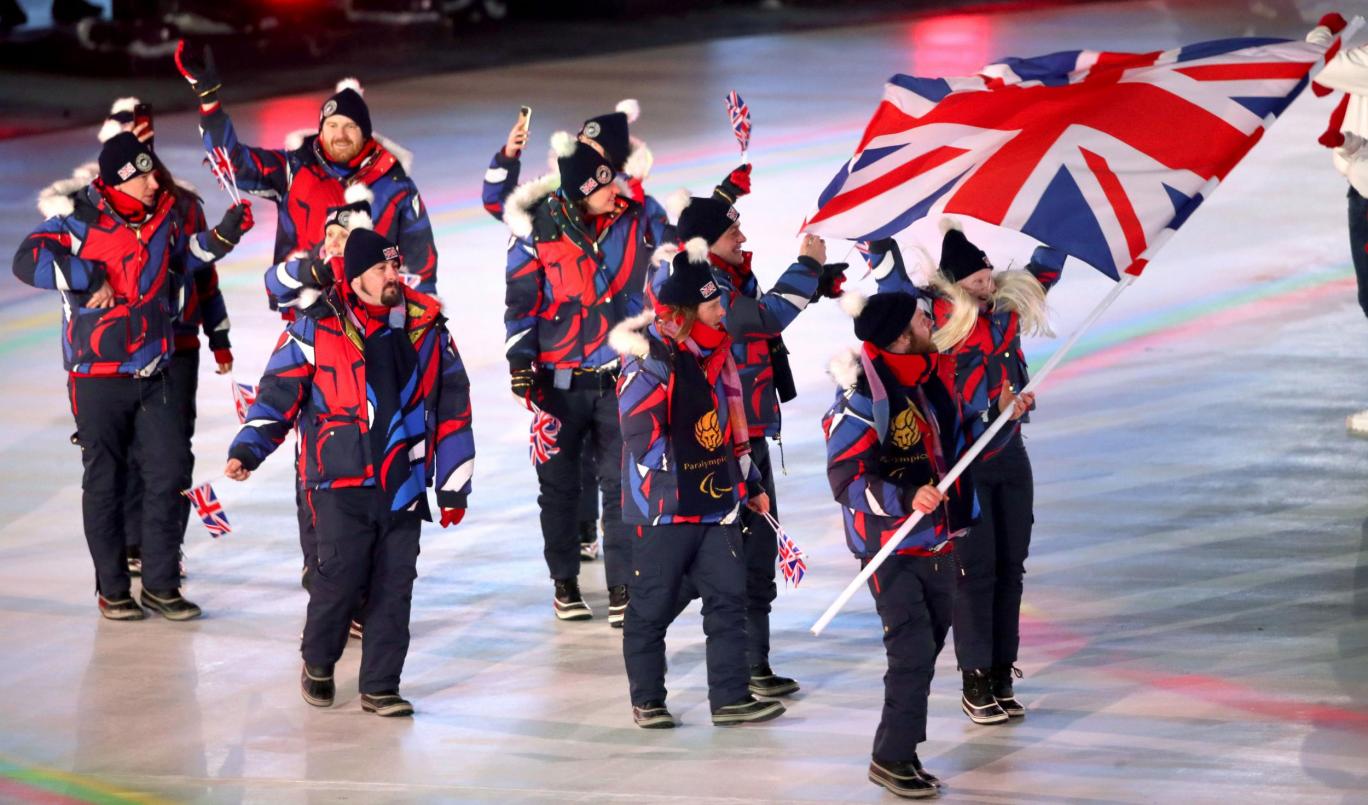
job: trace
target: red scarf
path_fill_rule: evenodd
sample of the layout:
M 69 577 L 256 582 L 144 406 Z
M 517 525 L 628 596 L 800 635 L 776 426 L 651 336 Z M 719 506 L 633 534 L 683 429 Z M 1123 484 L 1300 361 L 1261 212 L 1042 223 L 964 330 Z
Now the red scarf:
M 937 366 L 936 353 L 918 354 L 900 354 L 892 353 L 867 342 L 863 345 L 865 352 L 871 359 L 878 358 L 889 368 L 900 386 L 909 389 L 922 385 L 930 379 Z
M 143 204 L 140 200 L 104 183 L 102 179 L 96 178 L 93 183 L 99 193 L 121 218 L 131 223 L 140 223 L 148 217 L 152 210 Z
M 710 252 L 708 256 L 712 265 L 726 273 L 731 280 L 733 285 L 738 289 L 742 287 L 745 281 L 752 273 L 751 263 L 752 259 L 752 252 L 742 251 L 742 265 L 734 265 Z

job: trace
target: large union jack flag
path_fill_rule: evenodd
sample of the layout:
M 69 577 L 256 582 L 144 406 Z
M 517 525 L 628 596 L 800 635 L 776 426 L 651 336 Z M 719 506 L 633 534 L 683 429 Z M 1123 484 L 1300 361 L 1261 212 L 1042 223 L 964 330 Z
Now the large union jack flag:
M 221 504 L 212 488 L 211 483 L 207 482 L 181 493 L 188 497 L 195 509 L 196 513 L 214 538 L 231 532 L 231 527 Z
M 954 213 L 1020 231 L 1084 261 L 1116 280 L 1122 271 L 1139 275 L 1149 258 L 1230 172 L 1339 46 L 1266 39 L 1228 39 L 1152 53 L 1073 51 L 991 64 L 977 76 L 958 78 L 893 77 L 855 152 L 821 194 L 817 209 L 805 223 L 806 232 L 867 241 L 893 235 L 924 216 Z

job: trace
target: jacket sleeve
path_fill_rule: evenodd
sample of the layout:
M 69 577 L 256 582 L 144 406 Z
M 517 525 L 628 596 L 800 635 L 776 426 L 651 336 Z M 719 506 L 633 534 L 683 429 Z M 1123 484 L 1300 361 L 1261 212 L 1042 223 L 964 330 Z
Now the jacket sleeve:
M 816 293 L 818 281 L 822 266 L 813 258 L 801 256 L 788 268 L 770 290 L 754 298 L 738 291 L 730 293 L 731 299 L 723 299 L 727 312 L 726 322 L 727 330 L 734 339 L 772 338 L 778 336 L 805 308 Z
M 1315 82 L 1326 87 L 1356 95 L 1368 95 L 1368 44 L 1351 49 L 1343 50 L 1328 62 L 1325 67 L 1315 78 Z
M 538 356 L 538 325 L 545 271 L 532 242 L 527 239 L 513 238 L 508 250 L 506 268 L 505 326 L 506 330 L 506 355 L 511 368 L 528 368 L 534 364 Z
M 100 264 L 79 257 L 72 253 L 72 240 L 64 225 L 64 217 L 56 216 L 46 220 L 22 241 L 14 256 L 12 270 L 20 281 L 37 288 L 85 293 L 94 290 L 103 282 L 104 272 Z
M 307 288 L 318 288 L 319 284 L 314 274 L 314 267 L 318 258 L 309 253 L 296 253 L 284 261 L 268 268 L 264 275 L 264 284 L 268 297 L 276 308 L 282 308 L 299 306 L 301 291 Z
M 411 180 L 407 180 L 407 193 L 397 201 L 399 226 L 398 243 L 406 270 L 421 277 L 418 288 L 423 293 L 432 294 L 436 293 L 437 254 L 430 219 L 416 187 Z
M 624 357 L 623 370 L 617 387 L 619 414 L 625 454 L 638 466 L 648 471 L 668 471 L 667 442 L 668 400 L 667 391 L 669 368 L 663 360 L 651 355 L 644 358 L 634 355 Z
M 231 349 L 229 336 L 230 324 L 224 298 L 220 288 L 216 266 L 212 264 L 193 274 L 193 291 L 196 295 L 201 318 L 202 328 L 206 335 L 211 350 Z M 197 200 L 187 205 L 185 232 L 196 233 L 206 229 L 207 225 L 202 206 Z
M 230 118 L 219 104 L 211 112 L 201 113 L 200 128 L 205 149 L 210 151 L 221 146 L 227 151 L 235 172 L 237 185 L 241 189 L 278 202 L 282 201 L 288 192 L 292 177 L 289 152 L 283 150 L 265 149 L 244 145 L 239 142 Z
M 849 509 L 871 515 L 900 518 L 910 513 L 904 502 L 905 491 L 881 478 L 873 469 L 879 465 L 879 438 L 870 412 L 856 412 L 855 404 L 868 400 L 852 393 L 849 398 L 839 394 L 836 403 L 822 421 L 827 447 L 828 479 L 835 500 Z
M 437 400 L 434 447 L 437 503 L 442 509 L 465 509 L 472 486 L 475 454 L 469 380 L 457 347 L 444 325 L 438 332 L 441 339 L 439 388 Z
M 908 274 L 903 256 L 895 240 L 890 237 L 870 244 L 871 256 L 875 257 L 872 270 L 875 278 L 878 292 L 902 292 L 919 293 L 920 291 Z
M 1059 281 L 1067 254 L 1057 249 L 1043 245 L 1037 247 L 1034 251 L 1026 269 L 1030 273 L 1038 280 L 1047 292 Z
M 503 221 L 504 205 L 507 197 L 517 185 L 520 174 L 520 159 L 505 157 L 502 147 L 496 151 L 484 176 L 482 187 L 482 203 L 485 210 L 497 220 Z
M 679 240 L 675 227 L 669 223 L 667 210 L 653 197 L 648 195 L 644 197 L 643 203 L 647 227 L 652 239 L 652 250 L 667 244 L 675 243 Z
M 260 381 L 256 400 L 247 412 L 247 421 L 241 427 L 229 448 L 229 458 L 238 458 L 247 470 L 255 470 L 282 442 L 292 427 L 312 389 L 314 370 L 314 320 L 301 316 L 287 328 L 281 336 Z

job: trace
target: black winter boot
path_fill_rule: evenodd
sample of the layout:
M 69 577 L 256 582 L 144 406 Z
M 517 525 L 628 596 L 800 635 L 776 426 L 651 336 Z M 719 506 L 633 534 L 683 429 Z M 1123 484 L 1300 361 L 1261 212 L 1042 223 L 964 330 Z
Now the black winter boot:
M 1024 717 L 1026 710 L 1023 704 L 1016 699 L 1013 688 L 1013 676 L 1020 679 L 1023 673 L 1011 664 L 1003 666 L 997 666 L 992 669 L 992 690 L 993 696 L 1001 708 L 1006 712 L 1009 717 Z
M 592 611 L 584 600 L 578 586 L 577 578 L 554 580 L 554 596 L 553 601 L 556 618 L 563 620 L 584 620 L 592 618 Z
M 938 796 L 938 780 L 921 769 L 919 761 L 898 763 L 883 761 L 873 758 L 868 769 L 868 779 L 899 797 L 912 799 L 923 798 L 930 798 Z
M 962 670 L 963 682 L 962 708 L 972 721 L 979 724 L 994 724 L 1006 722 L 1009 717 L 993 696 L 992 689 L 992 679 L 985 670 Z
M 335 685 L 332 666 L 311 666 L 306 663 L 303 667 L 300 681 L 302 698 L 309 704 L 318 707 L 328 707 L 332 705 L 335 697 Z

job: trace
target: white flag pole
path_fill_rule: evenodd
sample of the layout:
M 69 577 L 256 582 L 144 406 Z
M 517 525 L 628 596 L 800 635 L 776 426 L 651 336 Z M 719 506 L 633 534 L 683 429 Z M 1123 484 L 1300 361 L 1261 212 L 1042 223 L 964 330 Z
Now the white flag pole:
M 814 635 L 819 635 L 856 592 L 891 554 L 922 518 L 921 512 L 913 512 L 819 618 L 810 629 Z M 1024 394 L 1032 391 L 1048 377 L 1085 332 L 1089 330 L 1120 294 L 1137 279 L 1136 275 L 1126 274 L 1111 290 L 1019 393 Z M 942 493 L 946 492 L 995 436 L 1012 418 L 1007 415 L 1000 415 L 959 460 L 937 486 Z

